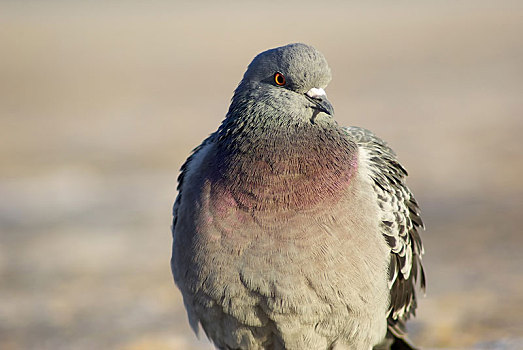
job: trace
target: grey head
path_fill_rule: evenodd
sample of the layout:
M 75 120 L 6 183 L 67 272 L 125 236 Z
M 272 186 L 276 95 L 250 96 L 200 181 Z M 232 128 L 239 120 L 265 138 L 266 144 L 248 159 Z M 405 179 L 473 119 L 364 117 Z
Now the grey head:
M 311 46 L 299 43 L 295 43 L 268 50 L 257 55 L 250 64 L 235 92 L 228 115 L 229 119 L 243 115 L 282 116 L 293 119 L 305 120 L 313 122 L 320 115 L 325 118 L 331 118 L 335 112 L 327 98 L 324 90 L 331 79 L 330 69 L 324 56 L 317 50 Z

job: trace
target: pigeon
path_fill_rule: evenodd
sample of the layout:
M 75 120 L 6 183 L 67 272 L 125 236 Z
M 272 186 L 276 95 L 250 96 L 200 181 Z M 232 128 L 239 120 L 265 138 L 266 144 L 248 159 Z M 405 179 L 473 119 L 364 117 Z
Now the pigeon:
M 407 172 L 389 146 L 370 131 L 357 127 L 341 127 L 334 119 L 334 110 L 324 91 L 331 78 L 331 71 L 324 56 L 312 46 L 294 43 L 262 52 L 253 59 L 235 91 L 225 118 L 217 130 L 195 148 L 183 165 L 178 180 L 178 192 L 173 209 L 173 243 L 171 265 L 175 283 L 181 292 L 190 324 L 197 335 L 201 328 L 217 349 L 240 350 L 414 349 L 406 334 L 405 321 L 416 312 L 416 291 L 425 289 L 425 278 L 421 262 L 423 248 L 419 233 L 423 227 L 418 204 L 406 184 Z

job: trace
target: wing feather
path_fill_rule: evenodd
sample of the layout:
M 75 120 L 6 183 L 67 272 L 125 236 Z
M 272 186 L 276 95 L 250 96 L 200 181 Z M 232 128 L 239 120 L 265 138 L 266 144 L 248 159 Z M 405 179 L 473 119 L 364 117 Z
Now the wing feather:
M 174 235 L 177 219 L 178 205 L 179 207 L 182 197 L 183 191 L 184 179 L 187 173 L 190 164 L 202 149 L 213 141 L 215 136 L 215 132 L 208 137 L 198 146 L 192 150 L 190 155 L 183 164 L 180 169 L 180 173 L 177 179 L 178 184 L 177 185 L 177 189 L 178 193 L 173 206 L 173 220 L 171 230 Z
M 352 137 L 359 147 L 364 148 L 368 155 L 370 173 L 381 213 L 380 229 L 390 248 L 389 285 L 391 295 L 390 300 L 390 310 L 388 318 L 389 331 L 396 336 L 403 337 L 405 332 L 405 321 L 414 314 L 417 306 L 416 295 L 417 284 L 423 291 L 425 287 L 425 278 L 421 260 L 424 250 L 418 230 L 424 228 L 419 207 L 411 192 L 405 182 L 407 171 L 398 161 L 394 152 L 385 142 L 366 129 L 355 127 L 349 127 L 345 130 Z

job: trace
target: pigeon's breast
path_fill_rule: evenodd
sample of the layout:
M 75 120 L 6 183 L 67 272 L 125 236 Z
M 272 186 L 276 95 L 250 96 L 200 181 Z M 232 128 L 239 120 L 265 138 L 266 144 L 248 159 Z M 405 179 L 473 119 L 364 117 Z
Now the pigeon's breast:
M 188 194 L 179 212 L 188 214 L 180 218 L 177 229 L 181 234 L 177 262 L 181 267 L 176 270 L 184 279 L 182 283 L 193 301 L 194 312 L 203 324 L 215 324 L 229 317 L 235 321 L 227 324 L 229 333 L 235 332 L 236 321 L 248 326 L 263 327 L 272 322 L 282 323 L 282 337 L 293 335 L 294 331 L 285 332 L 285 328 L 300 330 L 330 342 L 344 332 L 361 333 L 363 338 L 369 330 L 377 329 L 380 336 L 384 335 L 388 293 L 387 280 L 388 247 L 378 230 L 377 203 L 369 190 L 371 185 L 363 164 L 358 166 L 358 157 L 351 152 L 336 159 L 316 159 L 319 167 L 312 162 L 294 162 L 282 155 L 282 162 L 263 161 L 256 164 L 256 157 L 251 158 L 251 163 L 237 163 L 236 173 L 214 173 L 202 170 L 210 168 L 213 161 L 198 163 L 204 165 L 191 169 L 191 176 L 198 179 L 198 190 Z M 254 188 L 255 182 L 264 180 L 264 190 Z M 207 159 L 219 159 L 213 151 Z M 242 181 L 240 170 L 246 172 Z M 208 312 L 211 307 L 220 312 Z M 293 348 L 311 348 L 304 345 Z M 368 260 L 369 256 L 382 257 Z M 233 174 L 239 177 L 233 181 Z
M 278 213 L 310 210 L 317 206 L 333 205 L 338 202 L 350 185 L 358 166 L 357 153 L 345 148 L 340 148 L 339 144 L 294 149 L 288 145 L 282 145 L 268 150 L 263 147 L 254 148 L 251 153 L 238 155 L 228 155 L 228 161 L 215 166 L 209 177 L 211 205 L 216 212 L 226 212 L 232 208 L 250 212 L 267 212 Z

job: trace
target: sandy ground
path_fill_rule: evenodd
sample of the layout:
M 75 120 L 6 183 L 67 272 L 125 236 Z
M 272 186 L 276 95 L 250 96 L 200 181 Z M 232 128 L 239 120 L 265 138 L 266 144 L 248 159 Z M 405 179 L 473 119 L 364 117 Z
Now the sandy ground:
M 17 2 L 0 2 L 0 349 L 211 349 L 206 340 L 196 341 L 187 324 L 180 295 L 173 285 L 169 267 L 171 239 L 169 229 L 178 168 L 192 148 L 217 127 L 226 112 L 231 95 L 252 56 L 262 50 L 297 40 L 313 44 L 326 55 L 335 76 L 327 91 L 340 124 L 365 126 L 390 142 L 411 174 L 409 182 L 422 207 L 428 230 L 424 234 L 428 290 L 410 327 L 413 340 L 426 348 L 479 349 L 523 349 L 523 234 L 520 223 L 523 210 L 523 40 L 523 2 L 517 1 L 335 2 L 203 3 L 184 5 L 174 2 Z

